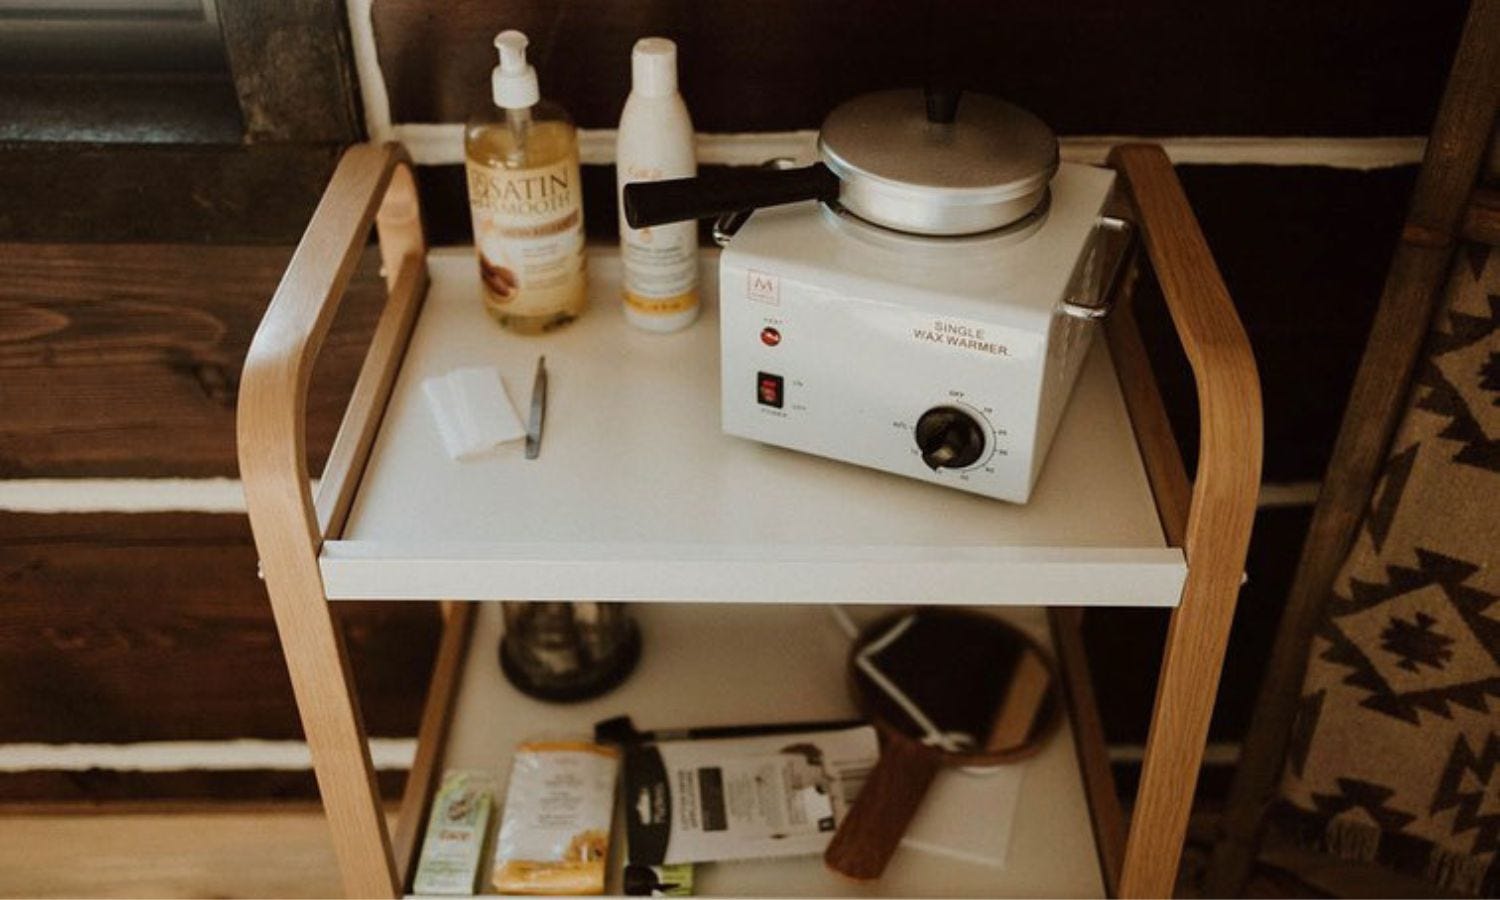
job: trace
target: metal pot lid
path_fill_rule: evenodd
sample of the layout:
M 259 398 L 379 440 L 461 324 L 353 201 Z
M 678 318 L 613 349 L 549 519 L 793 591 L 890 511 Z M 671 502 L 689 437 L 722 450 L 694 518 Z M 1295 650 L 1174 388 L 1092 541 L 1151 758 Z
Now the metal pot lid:
M 889 188 L 901 188 L 938 206 L 1000 203 L 1035 193 L 1038 200 L 1059 164 L 1057 136 L 1043 121 L 1020 107 L 987 95 L 974 93 L 940 95 L 908 88 L 858 96 L 835 109 L 824 121 L 818 140 L 824 163 L 845 181 L 873 180 Z

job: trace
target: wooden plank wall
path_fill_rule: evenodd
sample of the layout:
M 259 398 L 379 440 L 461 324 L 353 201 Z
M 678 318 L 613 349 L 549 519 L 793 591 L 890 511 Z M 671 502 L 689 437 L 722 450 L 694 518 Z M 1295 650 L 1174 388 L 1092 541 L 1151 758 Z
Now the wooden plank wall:
M 109 244 L 96 246 L 0 244 L 5 319 L 0 345 L 7 415 L 0 422 L 0 477 L 235 477 L 234 392 L 250 337 L 290 255 L 290 248 Z M 337 428 L 339 410 L 350 391 L 383 298 L 373 253 L 368 255 L 321 356 L 309 399 L 310 466 L 318 472 Z
M 0 743 L 110 743 L 301 739 L 287 674 L 256 568 L 256 556 L 245 516 L 239 512 L 90 512 L 55 514 L 0 511 L 0 685 Z M 58 500 L 90 506 L 89 494 L 125 479 L 235 479 L 234 406 L 240 366 L 251 335 L 292 251 L 291 247 L 0 244 L 0 478 L 67 478 L 55 491 Z M 438 634 L 438 614 L 427 604 L 340 604 L 368 727 L 376 736 L 413 736 Z M 314 796 L 311 773 L 251 769 L 228 773 L 55 770 L 0 771 L 0 800 L 87 800 L 205 796 L 248 799 Z M 384 295 L 373 249 L 364 259 L 317 366 L 309 403 L 310 465 L 320 471 Z M 180 485 L 157 487 L 156 504 L 182 504 Z M 386 789 L 400 791 L 400 771 L 382 773 Z
M 863 91 L 941 77 L 1021 102 L 1066 135 L 1255 138 L 1242 164 L 1183 166 L 1181 176 L 1253 339 L 1266 385 L 1267 479 L 1291 503 L 1262 510 L 1213 736 L 1231 744 L 1242 731 L 1280 601 L 1414 178 L 1413 165 L 1357 168 L 1342 139 L 1422 136 L 1427 131 L 1463 16 L 1463 2 L 1193 4 L 1185 0 L 913 4 L 882 0 L 747 0 L 737 4 L 526 0 L 374 0 L 376 47 L 394 122 L 455 122 L 486 102 L 494 32 L 516 26 L 529 32 L 545 96 L 560 100 L 586 128 L 612 128 L 628 85 L 628 47 L 640 34 L 666 34 L 680 41 L 683 90 L 701 132 L 810 130 L 836 102 Z M 336 90 L 323 120 L 255 88 L 256 53 L 231 53 L 240 98 L 267 117 L 246 116 L 249 146 L 150 146 L 127 156 L 86 146 L 15 142 L 0 149 L 0 366 L 0 479 L 232 478 L 234 382 L 250 335 L 352 124 Z M 0 743 L 296 738 L 297 723 L 240 512 L 49 513 L 0 512 L 0 683 L 23 689 L 0 691 Z M 372 732 L 411 736 L 438 626 L 429 607 L 351 606 L 344 617 Z M 164 773 L 0 772 L 0 799 L 312 795 L 307 772 Z M 1123 610 L 1089 617 L 1087 634 L 1112 742 L 1139 743 L 1150 703 L 1164 616 Z M 314 388 L 309 438 L 320 466 L 380 291 L 368 261 L 333 334 Z M 437 244 L 469 240 L 461 168 L 442 164 L 419 172 L 430 233 Z M 1190 387 L 1162 321 L 1144 323 L 1183 441 L 1192 444 Z M 609 241 L 614 229 L 613 168 L 590 164 L 584 174 L 590 236 Z M 299 61 L 320 89 L 347 82 L 353 65 L 343 33 L 325 22 L 343 55 L 318 52 Z M 220 0 L 234 29 L 253 32 L 248 0 Z M 1311 164 L 1272 165 L 1290 147 Z
M 234 412 L 239 371 L 252 332 L 344 146 L 364 134 L 343 0 L 302 0 L 270 10 L 245 0 L 218 3 L 222 59 L 207 55 L 186 66 L 159 45 L 139 54 L 74 52 L 76 41 L 57 40 L 0 58 L 0 611 L 0 801 L 313 797 L 312 775 L 297 758 L 301 734 L 235 479 Z M 399 795 L 403 743 L 414 735 L 438 632 L 437 612 L 427 604 L 340 606 L 368 724 L 385 742 L 384 790 Z M 384 290 L 372 254 L 361 267 L 314 378 L 308 413 L 313 472 L 321 469 Z
M 731 4 L 662 0 L 624 4 L 603 0 L 559 4 L 542 0 L 455 0 L 439 9 L 423 0 L 378 0 L 373 20 L 394 122 L 457 122 L 489 102 L 489 73 L 496 60 L 490 40 L 501 28 L 520 28 L 528 33 L 544 96 L 561 101 L 584 127 L 614 127 L 629 86 L 629 48 L 639 35 L 660 34 L 678 40 L 682 91 L 700 131 L 723 133 L 815 128 L 837 102 L 873 89 L 919 84 L 930 70 L 972 89 L 1004 96 L 1032 110 L 1062 134 L 1185 135 L 1377 135 L 1425 133 L 1461 23 L 1463 4 L 1446 0 L 1425 4 L 1377 0 L 1352 6 L 1279 0 L 1248 3 L 1153 0 L 1149 3 L 952 0 L 929 4 L 884 0 L 752 0 Z

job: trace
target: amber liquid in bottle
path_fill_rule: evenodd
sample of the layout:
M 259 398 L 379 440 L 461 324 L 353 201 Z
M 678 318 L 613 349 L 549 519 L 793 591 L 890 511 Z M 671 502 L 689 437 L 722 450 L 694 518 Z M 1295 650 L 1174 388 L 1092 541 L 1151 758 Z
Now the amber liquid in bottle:
M 576 127 L 560 109 L 544 101 L 524 110 L 490 110 L 490 114 L 470 121 L 465 132 L 466 168 L 475 240 L 486 310 L 504 327 L 527 335 L 545 332 L 566 324 L 585 312 L 587 301 L 581 185 Z

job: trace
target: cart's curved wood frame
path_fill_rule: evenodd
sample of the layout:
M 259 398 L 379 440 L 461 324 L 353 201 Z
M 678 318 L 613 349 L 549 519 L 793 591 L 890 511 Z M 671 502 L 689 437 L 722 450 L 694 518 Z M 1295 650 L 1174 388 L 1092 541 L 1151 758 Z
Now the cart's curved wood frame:
M 238 416 L 239 458 L 251 524 L 347 891 L 350 896 L 397 897 L 407 887 L 472 624 L 472 603 L 445 604 L 445 628 L 419 732 L 419 746 L 393 837 L 386 827 L 343 641 L 328 606 L 317 561 L 322 541 L 339 537 L 427 286 L 426 253 L 410 160 L 398 144 L 357 146 L 345 154 L 253 340 L 242 375 Z M 1168 541 L 1184 548 L 1189 569 L 1180 604 L 1173 611 L 1135 809 L 1128 831 L 1114 789 L 1078 630 L 1082 610 L 1054 609 L 1052 617 L 1107 889 L 1120 896 L 1166 896 L 1172 891 L 1256 506 L 1262 447 L 1259 381 L 1246 335 L 1168 159 L 1158 146 L 1117 147 L 1110 159 L 1123 178 L 1117 210 L 1135 221 L 1195 377 L 1201 433 L 1195 479 L 1188 478 L 1129 308 L 1138 254 L 1106 331 Z M 377 229 L 389 295 L 315 499 L 306 463 L 305 410 L 309 374 L 373 222 Z

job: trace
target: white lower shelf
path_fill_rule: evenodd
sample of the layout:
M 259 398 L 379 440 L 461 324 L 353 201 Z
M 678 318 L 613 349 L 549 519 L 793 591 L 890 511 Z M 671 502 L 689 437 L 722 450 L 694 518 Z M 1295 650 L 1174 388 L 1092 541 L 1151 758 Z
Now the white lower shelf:
M 486 604 L 478 613 L 449 732 L 443 767 L 492 769 L 503 786 L 516 743 L 539 736 L 589 735 L 596 720 L 628 714 L 641 729 L 836 719 L 855 716 L 846 681 L 847 638 L 824 607 L 814 606 L 663 604 L 635 607 L 644 642 L 640 666 L 621 687 L 599 699 L 577 704 L 548 704 L 525 697 L 507 683 L 495 658 L 502 628 L 498 606 Z M 1017 765 L 1026 766 L 1007 862 L 1001 870 L 902 847 L 879 882 L 856 883 L 829 872 L 818 858 L 722 863 L 698 867 L 695 891 L 702 896 L 1096 897 L 1105 895 L 1090 817 L 1069 723 L 1064 725 L 1039 755 Z M 1050 644 L 1046 615 L 1041 609 L 1014 608 L 994 611 Z M 855 610 L 862 622 L 880 611 Z M 620 828 L 617 824 L 614 851 L 618 853 Z
M 482 312 L 472 250 L 454 247 L 429 254 L 432 282 L 341 539 L 324 543 L 320 563 L 329 599 L 595 599 L 600 600 L 1162 606 L 1177 603 L 1186 571 L 1182 551 L 1167 545 L 1104 340 L 1096 340 L 1029 505 L 1018 506 L 725 435 L 720 431 L 716 253 L 704 254 L 704 316 L 690 328 L 672 335 L 644 334 L 625 325 L 618 300 L 619 260 L 613 249 L 590 251 L 591 308 L 584 317 L 557 334 L 529 339 L 501 331 Z M 517 443 L 483 459 L 455 463 L 446 456 L 419 387 L 423 378 L 461 366 L 490 365 L 500 369 L 517 410 L 527 410 L 535 361 L 545 353 L 550 374 L 548 410 L 541 459 L 526 461 Z

